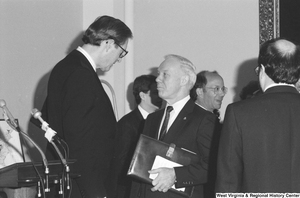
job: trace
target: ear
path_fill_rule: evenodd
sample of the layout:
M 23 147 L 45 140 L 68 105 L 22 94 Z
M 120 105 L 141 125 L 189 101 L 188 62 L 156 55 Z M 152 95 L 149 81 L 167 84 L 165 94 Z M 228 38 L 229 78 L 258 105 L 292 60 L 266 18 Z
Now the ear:
M 105 50 L 108 51 L 113 47 L 114 47 L 114 43 L 115 43 L 113 39 L 106 39 L 108 40 L 103 40 L 102 42 L 105 46 Z
M 204 95 L 203 90 L 203 88 L 197 88 L 196 91 L 197 96 L 200 96 L 198 97 L 203 98 L 203 93 Z
M 264 65 L 261 64 L 261 66 L 260 70 L 264 72 L 265 74 L 265 69 Z
M 267 76 L 267 74 L 265 72 L 265 68 L 262 64 L 260 70 L 259 75 L 259 79 L 261 79 L 265 76 Z
M 188 75 L 185 75 L 181 77 L 181 85 L 185 85 L 189 82 L 189 78 Z
M 139 95 L 141 99 L 141 100 L 145 100 L 145 93 L 141 92 L 140 91 Z

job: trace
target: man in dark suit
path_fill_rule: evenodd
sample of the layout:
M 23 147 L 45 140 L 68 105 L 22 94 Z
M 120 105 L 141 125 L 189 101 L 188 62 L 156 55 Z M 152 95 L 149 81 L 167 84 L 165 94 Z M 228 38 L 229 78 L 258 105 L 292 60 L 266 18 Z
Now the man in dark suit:
M 205 70 L 198 73 L 196 82 L 190 93 L 191 98 L 201 107 L 206 110 L 210 112 L 215 114 L 219 119 L 219 114 L 217 114 L 220 108 L 221 108 L 222 102 L 224 97 L 227 92 L 227 87 L 224 86 L 224 81 L 222 77 L 215 71 L 210 72 Z
M 160 140 L 168 144 L 173 143 L 178 147 L 186 149 L 196 153 L 199 158 L 199 162 L 185 166 L 170 168 L 162 167 L 149 171 L 150 174 L 157 174 L 156 178 L 152 180 L 152 185 L 146 184 L 140 185 L 140 192 L 138 197 L 152 198 L 179 197 L 184 196 L 173 192 L 169 189 L 174 185 L 178 188 L 194 186 L 194 191 L 192 197 L 203 198 L 203 185 L 207 180 L 207 166 L 209 159 L 210 145 L 216 119 L 214 115 L 197 106 L 192 99 L 190 99 L 189 93 L 193 86 L 196 80 L 195 67 L 190 61 L 183 57 L 176 55 L 168 55 L 158 68 L 159 76 L 156 78 L 159 96 L 167 102 L 167 108 L 154 112 L 147 117 L 144 128 L 143 134 Z M 166 134 L 164 136 L 159 132 L 165 116 L 166 109 L 170 109 L 169 105 L 172 106 Z
M 141 75 L 134 80 L 133 87 L 133 93 L 135 101 L 138 106 L 132 111 L 124 116 L 119 120 L 117 124 L 116 145 L 116 149 L 112 167 L 112 179 L 113 181 L 111 185 L 113 190 L 112 193 L 115 194 L 111 197 L 128 198 L 130 194 L 132 178 L 128 177 L 127 173 L 134 151 L 140 135 L 143 131 L 145 120 L 150 113 L 152 113 L 160 108 L 162 104 L 162 99 L 158 95 L 156 79 L 155 75 Z
M 116 120 L 110 100 L 103 88 L 95 69 L 98 68 L 105 72 L 110 70 L 114 63 L 121 60 L 127 53 L 126 49 L 129 39 L 132 38 L 132 32 L 121 20 L 108 16 L 103 16 L 96 19 L 88 28 L 85 32 L 82 39 L 85 44 L 73 51 L 57 64 L 52 71 L 50 77 L 48 84 L 48 94 L 42 110 L 43 117 L 62 139 L 66 141 L 69 146 L 69 158 L 78 160 L 74 164 L 72 172 L 78 173 L 82 176 L 78 178 L 73 183 L 72 198 L 82 197 L 93 198 L 106 197 L 105 180 L 109 177 L 108 172 L 113 152 L 114 139 L 116 128 Z
M 210 72 L 205 70 L 198 73 L 196 82 L 190 93 L 191 98 L 195 101 L 195 103 L 205 110 L 217 116 L 218 119 L 220 119 L 219 109 L 221 108 L 222 102 L 224 97 L 227 92 L 227 88 L 224 85 L 224 81 L 222 77 L 215 71 Z M 204 187 L 204 192 L 205 198 L 215 198 L 215 192 L 214 194 L 215 187 L 217 159 L 217 155 L 219 143 L 219 139 L 222 126 L 219 120 L 215 125 L 211 146 L 210 153 L 210 158 L 208 172 L 208 181 Z
M 250 99 L 231 104 L 227 107 L 221 135 L 219 150 L 217 175 L 216 192 L 269 192 L 273 193 L 300 192 L 300 130 L 300 95 L 297 91 L 294 85 L 299 78 L 300 70 L 300 48 L 292 42 L 282 38 L 278 38 L 267 41 L 261 45 L 258 60 L 258 66 L 255 70 L 257 74 L 263 93 Z

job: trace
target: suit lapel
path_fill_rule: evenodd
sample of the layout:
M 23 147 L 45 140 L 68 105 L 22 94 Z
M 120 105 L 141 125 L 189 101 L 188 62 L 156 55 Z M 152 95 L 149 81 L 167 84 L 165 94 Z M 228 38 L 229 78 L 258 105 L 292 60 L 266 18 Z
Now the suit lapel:
M 151 126 L 152 129 L 151 130 L 155 131 L 155 135 L 156 136 L 152 137 L 158 139 L 159 128 L 162 121 L 162 120 L 164 113 L 164 109 L 160 109 L 162 110 L 157 111 L 157 115 L 153 118 L 153 122 L 151 124 L 152 128 Z
M 166 136 L 165 137 L 165 142 L 174 142 L 180 134 L 181 134 L 185 127 L 186 123 L 188 123 L 188 120 L 192 119 L 192 116 L 190 116 L 193 111 L 195 104 L 193 100 L 192 102 L 191 98 L 185 105 L 180 112 L 169 129 Z

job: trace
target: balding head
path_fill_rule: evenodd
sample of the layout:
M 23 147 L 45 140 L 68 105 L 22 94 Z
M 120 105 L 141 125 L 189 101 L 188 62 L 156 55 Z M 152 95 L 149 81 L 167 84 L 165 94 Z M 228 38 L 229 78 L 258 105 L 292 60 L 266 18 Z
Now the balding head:
M 277 48 L 279 53 L 283 56 L 290 56 L 294 54 L 296 50 L 296 45 L 293 43 L 289 41 L 284 39 L 281 39 L 274 43 L 275 47 L 276 48 Z
M 258 64 L 264 66 L 265 72 L 270 79 L 276 83 L 281 83 L 294 84 L 298 81 L 300 73 L 300 49 L 298 45 L 291 41 L 286 39 L 281 38 L 278 38 L 267 41 L 261 45 L 258 60 Z

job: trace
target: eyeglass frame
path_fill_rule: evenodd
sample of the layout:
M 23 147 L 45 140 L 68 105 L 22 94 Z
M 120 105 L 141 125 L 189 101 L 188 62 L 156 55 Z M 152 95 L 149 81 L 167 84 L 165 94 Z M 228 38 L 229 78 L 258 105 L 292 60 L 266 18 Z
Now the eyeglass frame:
M 224 86 L 222 87 L 217 87 L 219 86 L 215 87 L 204 87 L 204 88 L 213 90 L 214 94 L 216 94 L 220 93 L 220 89 L 224 94 L 227 94 L 228 88 Z
M 122 45 L 118 44 L 114 39 L 116 45 L 122 49 L 123 50 L 121 54 L 120 53 L 119 58 L 124 58 L 128 53 L 129 52 L 122 47 L 120 46 Z M 125 53 L 123 56 L 123 51 Z
M 254 70 L 256 75 L 259 76 L 259 75 L 261 68 L 263 65 L 261 64 L 262 65 L 258 65 L 257 68 L 256 66 Z

